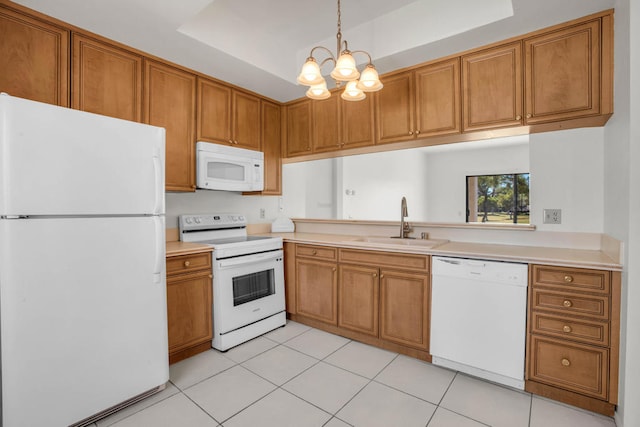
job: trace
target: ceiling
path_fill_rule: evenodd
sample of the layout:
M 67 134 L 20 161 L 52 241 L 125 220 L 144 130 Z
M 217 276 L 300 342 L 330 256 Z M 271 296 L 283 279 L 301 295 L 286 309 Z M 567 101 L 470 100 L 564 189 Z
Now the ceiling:
M 288 0 L 13 0 L 20 4 L 135 48 L 283 102 L 302 97 L 306 89 L 295 82 L 300 67 L 313 46 L 322 45 L 336 52 L 337 6 L 333 1 Z M 342 0 L 341 13 L 343 39 L 348 41 L 350 50 L 364 50 L 370 53 L 379 72 L 383 73 L 511 37 L 593 13 L 612 8 L 615 0 L 352 0 Z M 366 61 L 366 55 L 355 55 L 359 63 Z M 328 64 L 322 69 L 327 75 L 331 69 Z M 320 52 L 318 60 L 327 57 Z

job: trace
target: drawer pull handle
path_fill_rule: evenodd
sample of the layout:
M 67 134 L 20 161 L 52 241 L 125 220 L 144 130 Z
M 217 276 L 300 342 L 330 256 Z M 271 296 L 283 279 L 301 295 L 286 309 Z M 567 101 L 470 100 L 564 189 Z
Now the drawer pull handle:
M 573 282 L 573 277 L 570 275 L 565 275 L 564 277 L 564 281 L 567 283 L 569 283 Z
M 570 326 L 566 325 L 564 327 L 563 325 L 563 330 L 565 333 L 569 333 L 572 332 L 572 328 Z
M 316 250 L 312 250 L 312 255 L 316 255 L 317 253 L 317 251 Z
M 191 261 L 185 261 L 184 264 L 185 267 L 189 267 L 191 263 L 189 262 Z
M 561 362 L 562 365 L 566 367 L 570 366 L 571 364 L 569 360 L 565 358 L 563 358 Z
M 572 307 L 573 304 L 572 303 L 570 300 L 564 300 L 563 303 L 564 306 L 567 307 Z

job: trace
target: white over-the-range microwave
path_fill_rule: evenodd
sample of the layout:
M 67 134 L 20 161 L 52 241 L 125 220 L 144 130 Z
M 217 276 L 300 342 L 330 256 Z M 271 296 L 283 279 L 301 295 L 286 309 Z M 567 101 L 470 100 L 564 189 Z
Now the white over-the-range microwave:
M 197 142 L 196 146 L 197 156 L 197 187 L 201 189 L 233 191 L 262 191 L 264 187 L 264 152 L 206 142 Z

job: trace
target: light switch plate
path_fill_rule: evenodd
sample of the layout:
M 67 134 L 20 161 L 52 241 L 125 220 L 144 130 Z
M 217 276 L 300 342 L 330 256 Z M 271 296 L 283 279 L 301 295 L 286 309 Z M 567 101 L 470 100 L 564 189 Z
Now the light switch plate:
M 543 223 L 546 224 L 561 224 L 561 209 L 544 209 L 544 216 Z

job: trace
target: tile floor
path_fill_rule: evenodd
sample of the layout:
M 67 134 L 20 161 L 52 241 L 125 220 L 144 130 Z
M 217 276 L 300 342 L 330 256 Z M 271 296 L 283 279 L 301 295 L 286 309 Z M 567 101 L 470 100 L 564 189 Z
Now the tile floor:
M 456 427 L 500 426 L 511 427 L 615 427 L 612 419 L 486 382 L 414 359 L 366 345 L 289 321 L 286 326 L 223 353 L 211 350 L 170 366 L 170 382 L 164 391 L 96 423 L 94 427 L 174 427 L 313 426 Z

